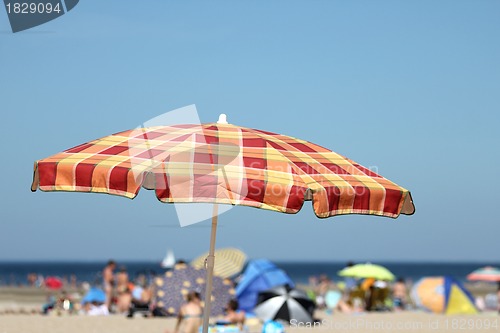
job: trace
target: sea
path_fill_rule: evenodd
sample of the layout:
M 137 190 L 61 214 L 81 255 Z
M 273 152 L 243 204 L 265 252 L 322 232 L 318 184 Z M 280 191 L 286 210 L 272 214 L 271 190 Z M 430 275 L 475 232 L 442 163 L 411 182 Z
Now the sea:
M 27 285 L 29 274 L 33 273 L 44 276 L 56 276 L 69 281 L 73 275 L 78 282 L 87 282 L 91 284 L 100 284 L 102 280 L 101 272 L 106 262 L 38 262 L 0 262 L 0 286 L 18 286 Z M 409 282 L 414 282 L 424 276 L 441 276 L 445 275 L 452 276 L 462 282 L 466 282 L 466 275 L 478 268 L 489 265 L 500 266 L 500 263 L 485 263 L 477 262 L 471 263 L 447 262 L 414 262 L 410 263 L 390 262 L 375 262 L 386 267 L 398 277 L 402 277 Z M 345 267 L 345 263 L 337 262 L 274 262 L 277 266 L 286 272 L 296 284 L 306 284 L 311 276 L 317 276 L 324 274 L 334 281 L 339 281 L 338 271 Z M 161 274 L 166 270 L 161 268 L 159 262 L 144 261 L 140 262 L 117 261 L 118 267 L 124 266 L 132 279 L 140 275 L 153 276 Z

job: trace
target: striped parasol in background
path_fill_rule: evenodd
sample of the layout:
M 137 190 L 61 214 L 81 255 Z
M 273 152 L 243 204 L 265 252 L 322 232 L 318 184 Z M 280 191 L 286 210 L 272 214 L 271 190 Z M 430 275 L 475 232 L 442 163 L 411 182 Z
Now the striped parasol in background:
M 229 278 L 236 275 L 242 271 L 246 261 L 246 257 L 245 253 L 238 249 L 232 248 L 223 248 L 215 250 L 215 256 L 217 259 L 214 266 L 214 275 L 219 276 L 223 278 Z M 193 260 L 191 263 L 192 266 L 199 269 L 204 269 L 206 265 L 206 259 L 209 254 L 208 252 Z
M 467 275 L 467 279 L 473 281 L 483 281 L 496 282 L 500 282 L 500 269 L 499 269 L 495 267 L 488 266 L 476 270 L 471 273 Z

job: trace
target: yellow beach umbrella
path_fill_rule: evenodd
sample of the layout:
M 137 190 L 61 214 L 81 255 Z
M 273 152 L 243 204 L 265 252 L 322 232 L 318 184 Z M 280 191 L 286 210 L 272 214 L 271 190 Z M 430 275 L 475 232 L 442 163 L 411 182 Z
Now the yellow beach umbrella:
M 238 249 L 234 248 L 224 248 L 222 249 L 215 250 L 215 256 L 217 259 L 214 265 L 214 274 L 223 278 L 228 278 L 233 276 L 241 272 L 245 263 L 246 259 L 245 253 Z M 194 267 L 198 269 L 202 269 L 206 267 L 206 259 L 209 255 L 208 252 L 193 260 L 190 264 Z
M 349 267 L 345 268 L 339 272 L 339 276 L 347 277 L 364 278 L 373 278 L 379 280 L 387 280 L 391 281 L 395 279 L 395 276 L 386 268 L 382 266 L 368 263 L 364 264 L 359 264 Z

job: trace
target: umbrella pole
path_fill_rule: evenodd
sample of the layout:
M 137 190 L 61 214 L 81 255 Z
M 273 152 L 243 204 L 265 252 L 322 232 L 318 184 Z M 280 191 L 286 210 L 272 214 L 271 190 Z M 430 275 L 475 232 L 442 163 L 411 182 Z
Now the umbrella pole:
M 207 258 L 207 271 L 205 301 L 204 313 L 203 320 L 203 333 L 208 333 L 209 318 L 211 310 L 211 298 L 213 278 L 213 274 L 215 258 L 214 254 L 215 248 L 216 234 L 218 214 L 218 205 L 215 203 L 213 206 L 212 222 L 210 244 L 209 254 Z

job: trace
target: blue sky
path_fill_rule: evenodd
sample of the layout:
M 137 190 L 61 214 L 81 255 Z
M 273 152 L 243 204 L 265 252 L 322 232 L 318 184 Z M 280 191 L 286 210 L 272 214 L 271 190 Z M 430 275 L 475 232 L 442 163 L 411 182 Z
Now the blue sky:
M 500 261 L 500 228 L 496 188 L 500 188 L 500 181 L 495 172 L 499 165 L 500 83 L 500 3 L 496 1 L 220 1 L 209 2 L 147 1 L 138 2 L 85 0 L 63 17 L 25 32 L 11 33 L 5 11 L 0 9 L 0 106 L 3 122 L 1 134 L 3 189 L 0 195 L 0 260 L 160 260 L 169 246 L 174 249 L 178 257 L 192 258 L 207 250 L 210 230 L 208 221 L 193 227 L 179 228 L 173 206 L 159 204 L 153 194 L 143 190 L 135 200 L 103 195 L 30 192 L 33 161 L 84 142 L 133 127 L 164 112 L 195 103 L 203 123 L 216 121 L 219 113 L 227 113 L 230 123 L 299 137 L 329 148 L 367 166 L 376 167 L 382 175 L 411 190 L 417 210 L 415 215 L 394 220 L 365 216 L 345 216 L 322 220 L 316 219 L 308 202 L 298 215 L 287 215 L 238 206 L 220 217 L 217 247 L 236 246 L 252 257 L 266 257 L 276 260 L 431 260 Z

